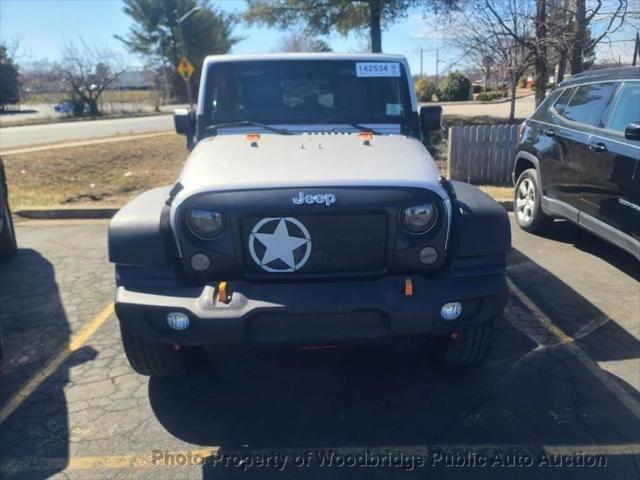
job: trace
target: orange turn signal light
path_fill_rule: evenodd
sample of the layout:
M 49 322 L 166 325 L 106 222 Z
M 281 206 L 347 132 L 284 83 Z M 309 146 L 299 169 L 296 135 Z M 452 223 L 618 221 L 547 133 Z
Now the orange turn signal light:
M 246 135 L 246 140 L 250 143 L 252 147 L 257 147 L 258 145 L 257 143 L 261 138 L 260 134 L 252 133 Z
M 362 132 L 358 135 L 365 145 L 369 145 L 374 136 L 373 133 L 369 132 Z
M 413 295 L 413 287 L 412 280 L 408 277 L 406 278 L 405 279 L 404 290 L 405 296 L 410 297 Z
M 229 297 L 227 291 L 227 281 L 223 281 L 219 283 L 218 288 L 218 301 L 224 303 L 228 303 L 229 299 Z

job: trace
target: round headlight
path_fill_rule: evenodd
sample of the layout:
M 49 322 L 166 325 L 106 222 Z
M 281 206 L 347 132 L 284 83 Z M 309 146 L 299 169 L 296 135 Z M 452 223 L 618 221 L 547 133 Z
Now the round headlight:
M 224 226 L 223 217 L 221 213 L 204 210 L 193 209 L 188 213 L 188 225 L 193 234 L 199 237 L 207 239 L 213 238 L 221 232 Z
M 428 203 L 407 208 L 401 211 L 401 219 L 402 223 L 410 232 L 418 234 L 425 233 L 431 229 L 434 226 L 437 219 L 437 209 L 433 203 Z

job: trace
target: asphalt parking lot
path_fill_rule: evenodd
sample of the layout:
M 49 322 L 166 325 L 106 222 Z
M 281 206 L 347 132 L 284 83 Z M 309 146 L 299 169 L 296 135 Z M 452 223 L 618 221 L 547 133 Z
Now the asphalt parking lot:
M 263 351 L 229 355 L 192 355 L 189 375 L 179 380 L 148 379 L 132 373 L 122 352 L 117 323 L 112 311 L 113 270 L 106 260 L 106 221 L 51 222 L 35 221 L 17 224 L 21 252 L 15 262 L 0 266 L 0 313 L 5 330 L 5 356 L 0 372 L 0 479 L 70 478 L 147 478 L 151 479 L 278 478 L 497 478 L 628 479 L 640 476 L 640 266 L 628 255 L 561 221 L 547 237 L 536 237 L 514 229 L 508 272 L 512 293 L 489 360 L 475 370 L 447 369 L 432 362 L 419 345 L 311 351 Z

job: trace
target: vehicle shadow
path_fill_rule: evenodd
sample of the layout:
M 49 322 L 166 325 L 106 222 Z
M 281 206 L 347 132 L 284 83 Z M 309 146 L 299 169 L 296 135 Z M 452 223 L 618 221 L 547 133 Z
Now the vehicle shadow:
M 10 399 L 19 392 L 28 380 L 39 371 L 68 344 L 70 329 L 55 278 L 53 265 L 35 250 L 22 248 L 12 262 L 0 264 L 0 319 L 4 332 L 4 355 L 0 363 L 0 408 L 4 409 Z M 65 468 L 68 462 L 69 452 L 68 419 L 64 388 L 69 381 L 68 372 L 70 367 L 89 360 L 95 357 L 95 350 L 88 346 L 76 351 L 38 388 L 0 425 L 0 478 L 46 479 Z M 40 463 L 43 458 L 52 459 L 45 468 L 41 465 L 33 471 L 14 471 L 11 462 L 13 458 Z
M 149 398 L 156 417 L 171 434 L 186 442 L 218 449 L 202 464 L 202 478 L 385 478 L 467 478 L 471 476 L 483 478 L 631 478 L 636 475 L 640 456 L 618 451 L 616 455 L 590 454 L 597 466 L 593 468 L 547 468 L 542 459 L 556 460 L 549 451 L 579 458 L 581 446 L 638 444 L 640 440 L 640 418 L 623 404 L 587 366 L 538 324 L 530 311 L 512 296 L 497 330 L 492 353 L 482 365 L 472 369 L 445 367 L 432 361 L 418 342 L 320 351 L 257 350 L 226 355 L 216 354 L 193 364 L 189 375 L 180 379 L 150 379 Z M 525 278 L 517 286 L 528 293 L 528 278 L 547 283 L 557 303 L 546 313 L 563 329 L 594 316 L 603 315 L 593 304 L 541 267 L 529 261 Z M 580 337 L 575 343 L 597 361 L 640 358 L 640 342 L 611 320 Z M 510 468 L 503 463 L 482 468 L 476 459 L 514 458 L 518 455 L 534 462 Z M 624 379 L 602 371 L 606 378 L 616 383 L 635 403 L 640 401 L 637 390 Z M 524 254 L 514 250 L 510 262 L 524 264 Z M 289 459 L 280 472 L 283 457 Z M 608 348 L 597 348 L 601 342 Z
M 535 264 L 525 255 L 514 249 L 510 254 L 509 276 L 521 289 L 526 289 L 526 293 L 543 313 L 553 319 L 553 323 L 569 336 L 579 339 L 579 346 L 594 360 L 600 362 L 636 359 L 640 359 L 640 342 L 603 312 L 547 270 Z M 634 262 L 628 260 L 623 271 L 634 279 L 638 278 L 637 263 L 629 254 L 611 246 L 604 250 L 601 240 L 585 238 L 584 240 L 576 240 L 576 244 L 588 245 L 591 253 L 612 264 L 618 261 L 623 261 L 628 255 Z M 635 298 L 625 296 L 625 292 L 617 292 L 619 297 L 609 300 L 620 305 L 628 304 L 629 308 L 637 310 L 640 304 L 640 283 L 635 292 Z
M 568 221 L 564 220 L 554 220 L 553 227 L 535 235 L 555 241 L 569 244 L 584 252 L 600 258 L 637 281 L 640 281 L 640 262 L 631 254 L 621 249 Z

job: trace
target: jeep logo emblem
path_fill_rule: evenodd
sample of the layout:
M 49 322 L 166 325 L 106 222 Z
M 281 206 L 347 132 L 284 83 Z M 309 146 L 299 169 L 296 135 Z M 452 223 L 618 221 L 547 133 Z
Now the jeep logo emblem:
M 329 206 L 336 202 L 336 197 L 333 193 L 319 194 L 306 194 L 301 191 L 297 197 L 292 198 L 293 203 L 297 205 L 308 204 L 323 204 Z

